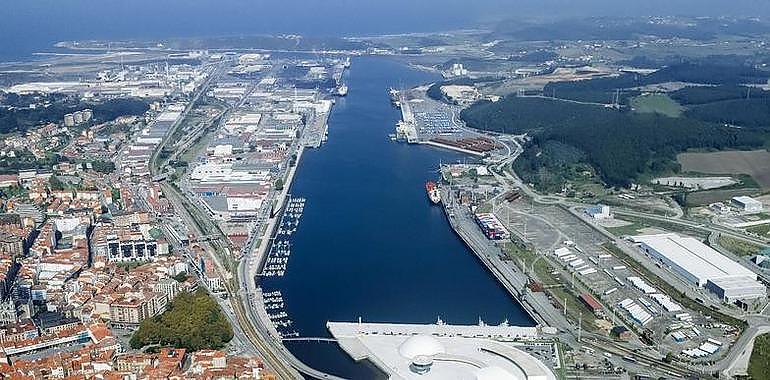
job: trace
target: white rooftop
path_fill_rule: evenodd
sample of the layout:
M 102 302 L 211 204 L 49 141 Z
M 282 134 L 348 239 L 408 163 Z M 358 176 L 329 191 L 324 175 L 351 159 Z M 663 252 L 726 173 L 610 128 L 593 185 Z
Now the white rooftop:
M 735 277 L 740 276 L 749 277 L 756 280 L 757 275 L 749 269 L 726 257 L 714 249 L 691 237 L 683 237 L 676 234 L 660 234 L 633 236 L 632 241 L 645 244 L 698 279 L 698 282 L 702 285 L 708 280 L 724 277 Z
M 747 196 L 736 196 L 732 198 L 733 200 L 745 205 L 761 205 L 763 204 L 759 201 L 751 197 Z
M 555 375 L 544 363 L 517 347 L 514 338 L 529 340 L 539 337 L 538 329 L 534 327 L 492 326 L 462 326 L 439 324 L 424 325 L 328 322 L 327 327 L 343 349 L 355 360 L 367 359 L 388 374 L 390 380 L 466 379 L 471 380 L 556 380 Z M 430 368 L 421 374 L 414 367 Z

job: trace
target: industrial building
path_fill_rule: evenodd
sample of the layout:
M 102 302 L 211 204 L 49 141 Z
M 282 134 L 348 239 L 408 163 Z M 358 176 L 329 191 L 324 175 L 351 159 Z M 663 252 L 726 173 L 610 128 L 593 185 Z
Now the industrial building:
M 585 212 L 594 219 L 599 220 L 608 219 L 612 217 L 611 211 L 610 210 L 610 206 L 599 204 L 598 205 L 585 208 Z
M 732 198 L 732 203 L 734 206 L 747 213 L 757 213 L 762 212 L 763 208 L 763 204 L 759 201 L 755 199 L 748 196 L 737 196 Z
M 708 289 L 725 301 L 748 300 L 766 297 L 766 288 L 757 281 L 757 275 L 753 272 L 692 237 L 685 237 L 674 234 L 637 235 L 630 238 L 638 244 L 642 250 L 653 258 L 659 261 L 687 280 L 695 285 Z

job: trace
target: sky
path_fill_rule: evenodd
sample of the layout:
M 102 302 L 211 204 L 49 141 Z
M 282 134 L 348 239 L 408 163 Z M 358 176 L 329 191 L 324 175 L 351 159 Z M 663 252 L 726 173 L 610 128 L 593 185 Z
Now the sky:
M 82 39 L 144 39 L 174 37 L 288 33 L 323 35 L 356 35 L 447 30 L 485 25 L 504 19 L 530 19 L 534 17 L 581 17 L 595 15 L 693 15 L 716 16 L 721 15 L 770 16 L 770 1 L 764 0 L 508 0 L 213 0 L 0 0 L 0 8 L 6 15 L 0 23 L 0 55 L 13 51 L 27 51 L 50 45 L 56 41 Z

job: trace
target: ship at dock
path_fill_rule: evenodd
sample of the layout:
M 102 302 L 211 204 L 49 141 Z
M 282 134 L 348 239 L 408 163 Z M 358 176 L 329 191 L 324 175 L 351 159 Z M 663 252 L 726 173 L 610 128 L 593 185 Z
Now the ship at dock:
M 343 97 L 347 95 L 348 93 L 348 86 L 344 84 L 342 84 L 335 90 L 334 95 L 336 96 Z
M 389 88 L 389 93 L 391 104 L 397 108 L 400 108 L 401 106 L 399 94 L 399 91 L 393 88 Z
M 428 197 L 433 204 L 438 204 L 441 200 L 439 191 L 438 187 L 434 182 L 430 181 L 428 181 L 425 185 Z

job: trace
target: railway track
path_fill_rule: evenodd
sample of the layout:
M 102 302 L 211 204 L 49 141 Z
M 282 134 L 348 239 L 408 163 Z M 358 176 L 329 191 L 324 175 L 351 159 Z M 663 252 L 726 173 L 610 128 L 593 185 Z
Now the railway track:
M 582 343 L 601 351 L 605 351 L 621 357 L 628 361 L 634 362 L 640 365 L 649 367 L 653 370 L 666 373 L 677 378 L 687 378 L 694 375 L 698 375 L 697 373 L 685 368 L 683 368 L 671 363 L 667 363 L 660 359 L 641 353 L 610 340 L 606 339 L 597 339 L 587 338 Z M 625 359 L 630 358 L 631 360 Z

